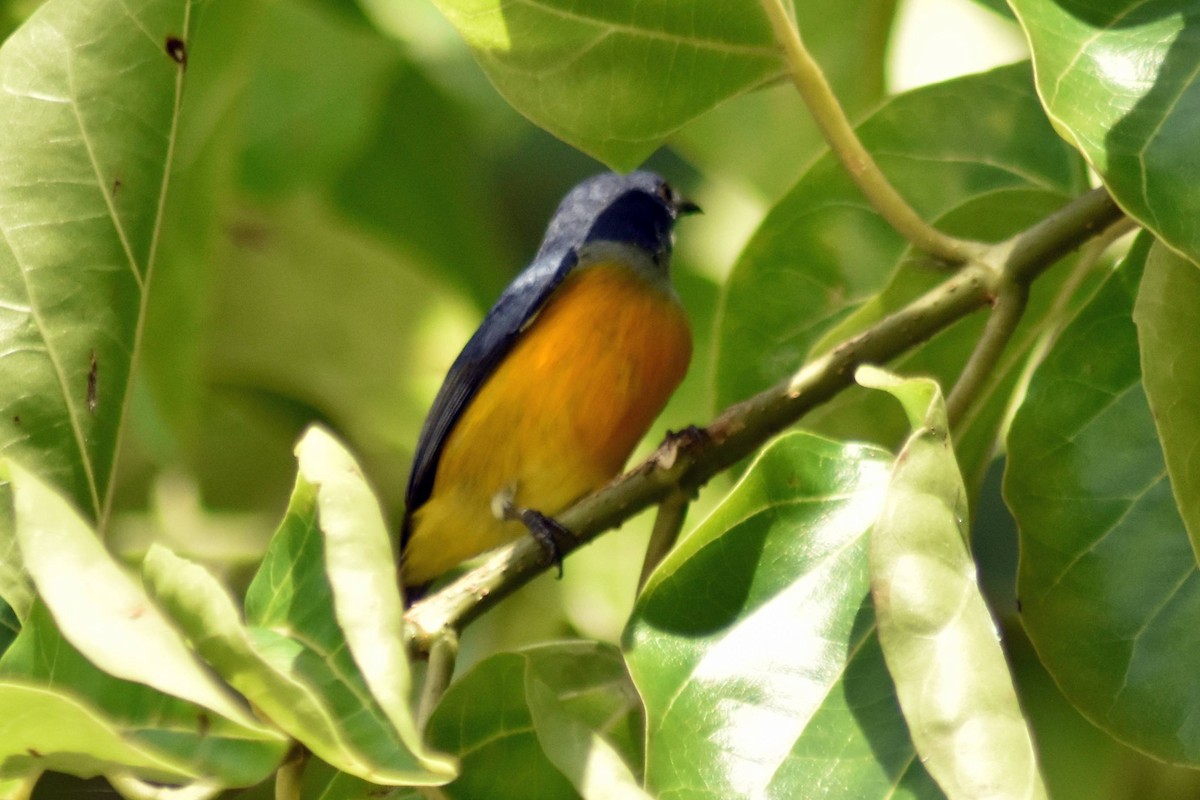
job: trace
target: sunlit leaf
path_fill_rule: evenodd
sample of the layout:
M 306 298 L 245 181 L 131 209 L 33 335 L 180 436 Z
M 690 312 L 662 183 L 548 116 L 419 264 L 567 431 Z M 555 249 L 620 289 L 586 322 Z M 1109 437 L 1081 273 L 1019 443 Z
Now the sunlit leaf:
M 1196 4 L 1183 0 L 1011 0 L 1031 44 L 1039 94 L 1055 125 L 1087 158 L 1121 206 L 1170 245 L 1195 259 L 1200 257 L 1200 197 L 1191 189 L 1200 179 L 1200 161 L 1196 161 L 1195 121 L 1200 105 L 1200 50 L 1197 46 Z
M 453 775 L 453 765 L 445 758 L 429 752 L 420 741 L 406 702 L 410 680 L 401 642 L 401 603 L 391 547 L 377 504 L 351 456 L 323 430 L 313 428 L 297 447 L 301 473 L 286 517 L 247 596 L 247 628 L 227 591 L 203 568 L 155 547 L 145 561 L 147 581 L 184 626 L 200 654 L 268 717 L 333 767 L 377 784 L 427 785 L 441 783 Z
M 940 797 L 940 793 L 916 758 L 879 650 L 868 594 L 868 531 L 882 505 L 890 460 L 886 452 L 862 445 L 842 445 L 807 434 L 792 434 L 779 439 L 763 453 L 724 502 L 661 563 L 640 597 L 624 641 L 630 670 L 645 703 L 648 722 L 646 781 L 656 795 L 714 798 L 769 796 Z
M 945 405 L 937 383 L 928 379 L 903 379 L 878 369 L 863 367 L 856 376 L 861 384 L 893 394 L 902 403 L 914 431 L 897 457 L 884 506 L 871 534 L 871 581 L 880 641 L 912 738 L 923 763 L 949 797 L 1046 798 L 1047 793 L 1038 769 L 1033 741 L 1021 710 L 995 625 L 976 580 L 976 565 L 967 548 L 969 516 L 966 490 L 953 454 Z
M 22 388 L 0 396 L 0 447 L 64 490 L 88 517 L 103 524 L 108 511 L 111 478 L 132 366 L 138 352 L 145 297 L 153 276 L 162 209 L 167 191 L 188 47 L 190 0 L 103 0 L 82 5 L 66 0 L 52 0 L 41 7 L 0 49 L 0 246 L 0 386 Z
M 111 558 L 94 532 L 62 496 L 19 465 L 8 462 L 13 484 L 17 536 L 25 566 L 39 594 L 65 638 L 93 664 L 116 678 L 142 683 L 175 697 L 186 699 L 252 729 L 258 726 L 229 689 L 211 675 L 196 658 L 179 632 L 149 599 L 141 586 Z
M 98 668 L 67 641 L 44 605 L 33 606 L 21 633 L 0 661 L 0 680 L 21 688 L 12 696 L 30 715 L 49 714 L 54 724 L 32 725 L 27 718 L 5 715 L 0 722 L 0 741 L 13 748 L 0 754 L 0 761 L 8 763 L 0 771 L 22 771 L 43 767 L 79 776 L 124 773 L 151 780 L 176 782 L 210 781 L 229 786 L 244 786 L 260 782 L 274 770 L 288 749 L 285 737 L 258 722 L 252 727 L 236 723 L 201 706 L 162 693 L 146 685 L 114 677 Z M 91 746 L 79 749 L 75 731 L 92 732 Z M 29 748 L 40 755 L 31 756 Z
M 271 695 L 270 717 L 333 766 L 378 784 L 439 785 L 455 774 L 451 761 L 426 749 L 420 740 L 406 704 L 409 680 L 400 642 L 400 598 L 391 548 L 378 506 L 351 456 L 323 430 L 313 428 L 296 448 L 301 467 L 288 511 L 245 598 L 248 630 L 243 630 L 226 594 L 211 587 L 212 577 L 194 574 L 193 579 L 210 585 L 189 629 L 199 634 L 206 627 L 201 618 L 219 619 L 226 636 L 213 647 L 233 650 L 224 666 L 211 659 L 220 670 L 236 672 L 241 664 L 253 662 L 260 690 Z M 188 594 L 175 589 L 176 604 L 188 603 Z

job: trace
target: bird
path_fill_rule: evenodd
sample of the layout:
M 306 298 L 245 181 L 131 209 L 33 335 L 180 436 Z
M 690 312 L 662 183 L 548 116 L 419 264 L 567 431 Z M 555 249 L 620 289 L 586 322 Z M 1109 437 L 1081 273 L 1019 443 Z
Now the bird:
M 669 275 L 676 219 L 701 209 L 652 171 L 637 171 L 624 175 L 612 172 L 592 176 L 568 191 L 552 217 L 533 261 L 508 285 L 451 366 L 419 434 L 407 486 L 401 533 L 400 577 L 407 591 L 418 593 L 459 563 L 532 531 L 562 568 L 555 544 L 553 515 L 614 478 L 684 377 L 693 352 L 690 322 Z

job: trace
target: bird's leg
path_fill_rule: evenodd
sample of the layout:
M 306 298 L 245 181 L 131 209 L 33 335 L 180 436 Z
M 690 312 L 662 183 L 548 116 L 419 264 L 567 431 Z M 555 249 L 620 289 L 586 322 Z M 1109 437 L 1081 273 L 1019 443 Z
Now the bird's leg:
M 559 579 L 563 574 L 562 560 L 564 551 L 574 540 L 573 534 L 554 519 L 534 509 L 516 507 L 515 501 L 515 486 L 509 486 L 496 494 L 491 501 L 493 514 L 499 519 L 506 521 L 520 521 L 543 549 L 549 562 L 557 567 Z

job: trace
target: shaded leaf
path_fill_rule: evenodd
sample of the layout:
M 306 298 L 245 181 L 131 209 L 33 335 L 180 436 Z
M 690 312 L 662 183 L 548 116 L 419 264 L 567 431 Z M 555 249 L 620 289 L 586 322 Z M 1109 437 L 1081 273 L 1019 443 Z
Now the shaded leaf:
M 450 798 L 502 797 L 543 798 L 644 797 L 628 762 L 636 753 L 641 721 L 638 705 L 619 653 L 611 646 L 597 643 L 566 641 L 488 657 L 451 686 L 431 718 L 426 731 L 432 745 L 461 757 L 462 775 L 441 790 Z
M 1200 757 L 1200 689 L 1193 677 L 1200 668 L 1200 584 L 1196 559 L 1174 499 L 1140 373 L 1133 303 L 1152 239 L 1143 234 L 1121 266 L 1063 332 L 1035 373 L 1010 431 L 1004 495 L 1019 524 L 1021 548 L 1018 581 L 1022 620 L 1042 661 L 1070 701 L 1094 723 L 1118 739 L 1163 760 L 1198 766 Z
M 300 800 L 423 800 L 423 796 L 418 789 L 407 787 L 384 787 L 338 771 L 318 759 L 310 757 L 301 777 Z
M 917 761 L 877 644 L 868 594 L 868 530 L 881 508 L 890 460 L 887 453 L 869 446 L 839 444 L 799 432 L 782 437 L 766 449 L 722 504 L 661 563 L 639 598 L 625 640 L 626 658 L 648 714 L 647 786 L 660 797 L 720 798 L 769 796 L 938 797 L 940 793 Z
M 1162 447 L 1176 502 L 1188 531 L 1195 553 L 1200 554 L 1200 442 L 1200 349 L 1196 335 L 1196 320 L 1200 318 L 1200 267 L 1157 242 L 1147 256 L 1145 270 L 1138 292 L 1133 318 L 1137 328 L 1144 387 Z
M 965 487 L 954 457 L 944 400 L 936 382 L 928 379 L 904 379 L 875 368 L 862 367 L 856 377 L 860 384 L 892 394 L 902 403 L 914 432 L 898 455 L 880 517 L 872 528 L 870 555 L 872 591 L 880 641 L 914 743 L 924 765 L 949 797 L 1047 798 L 1047 792 L 1039 772 L 1032 738 L 1021 710 L 995 624 L 978 585 L 975 565 L 967 547 L 969 516 Z
M 1200 9 L 1187 0 L 1011 0 L 1029 39 L 1035 65 L 1039 95 L 1056 126 L 1087 158 L 1122 208 L 1172 246 L 1195 259 L 1200 258 L 1200 199 L 1191 188 L 1200 180 L 1200 164 L 1195 157 L 1195 118 L 1200 105 Z

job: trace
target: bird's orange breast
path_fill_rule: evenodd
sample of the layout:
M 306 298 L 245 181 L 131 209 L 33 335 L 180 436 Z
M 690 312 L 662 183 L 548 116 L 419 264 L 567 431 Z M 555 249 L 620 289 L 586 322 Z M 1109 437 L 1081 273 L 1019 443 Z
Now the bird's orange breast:
M 495 520 L 491 501 L 499 492 L 512 492 L 515 504 L 553 515 L 616 475 L 686 373 L 693 346 L 686 315 L 674 294 L 623 265 L 602 263 L 579 269 L 565 280 L 521 335 L 518 342 L 472 400 L 447 439 L 438 466 L 431 497 L 414 515 L 412 534 L 405 551 L 405 578 L 414 585 L 428 580 L 462 560 L 522 534 L 520 524 Z

